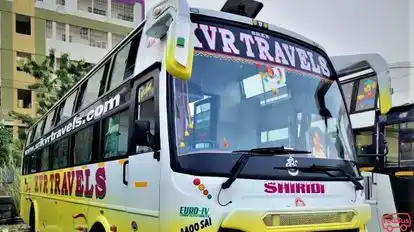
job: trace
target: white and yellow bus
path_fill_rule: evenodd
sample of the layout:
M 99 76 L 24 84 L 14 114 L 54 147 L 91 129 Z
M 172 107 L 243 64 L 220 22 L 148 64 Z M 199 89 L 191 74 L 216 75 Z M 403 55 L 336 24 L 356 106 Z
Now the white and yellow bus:
M 22 186 L 21 215 L 34 231 L 146 232 L 167 231 L 193 232 L 290 231 L 367 231 L 365 226 L 370 217 L 370 208 L 364 201 L 363 181 L 356 163 L 352 129 L 336 73 L 329 58 L 321 46 L 293 32 L 254 19 L 261 5 L 252 1 L 235 6 L 230 0 L 221 11 L 190 8 L 185 0 L 166 0 L 154 5 L 147 13 L 146 20 L 113 49 L 76 85 L 30 128 L 24 150 Z

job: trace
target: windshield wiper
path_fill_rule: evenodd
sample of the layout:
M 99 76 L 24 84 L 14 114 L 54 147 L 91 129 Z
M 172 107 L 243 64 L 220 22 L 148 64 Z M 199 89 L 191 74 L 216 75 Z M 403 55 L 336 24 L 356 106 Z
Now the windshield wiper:
M 337 167 L 332 166 L 328 166 L 318 165 L 312 164 L 314 165 L 303 167 L 274 167 L 274 169 L 290 169 L 299 170 L 303 172 L 323 172 L 329 176 L 332 177 L 339 177 L 329 172 L 332 171 L 336 171 L 340 172 L 346 177 L 355 185 L 355 189 L 358 190 L 363 190 L 363 186 L 358 180 L 356 177 L 354 177 L 342 169 Z
M 222 189 L 226 189 L 229 188 L 236 179 L 243 169 L 247 163 L 251 156 L 272 156 L 276 155 L 295 154 L 308 154 L 312 152 L 307 151 L 295 150 L 282 146 L 280 147 L 257 148 L 256 148 L 249 150 L 236 150 L 231 152 L 234 153 L 239 153 L 243 154 L 240 157 L 233 166 L 230 171 L 230 177 L 221 185 Z

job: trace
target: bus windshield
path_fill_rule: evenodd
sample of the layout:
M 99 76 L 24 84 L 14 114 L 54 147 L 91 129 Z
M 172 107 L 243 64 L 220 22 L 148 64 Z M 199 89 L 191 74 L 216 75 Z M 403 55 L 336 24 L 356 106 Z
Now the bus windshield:
M 170 116 L 174 124 L 175 147 L 173 149 L 180 167 L 197 172 L 227 173 L 238 157 L 230 151 L 282 146 L 298 150 L 305 150 L 311 153 L 290 155 L 302 163 L 323 163 L 333 165 L 341 165 L 355 161 L 355 155 L 351 127 L 341 92 L 337 81 L 325 58 L 317 52 L 303 46 L 278 37 L 250 30 L 208 23 L 196 23 L 196 48 L 192 76 L 188 82 L 174 78 L 172 82 L 173 96 L 171 107 L 174 114 Z M 276 174 L 272 167 L 285 165 L 287 157 L 278 155 L 273 157 L 254 157 L 246 167 L 244 172 L 257 176 L 266 172 Z M 263 166 L 262 170 L 256 166 Z

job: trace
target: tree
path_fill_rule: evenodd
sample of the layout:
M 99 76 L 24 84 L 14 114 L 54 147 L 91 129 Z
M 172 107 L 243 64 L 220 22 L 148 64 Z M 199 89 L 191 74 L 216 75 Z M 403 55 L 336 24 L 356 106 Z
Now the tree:
M 8 129 L 3 125 L 0 124 L 0 166 L 2 166 L 9 163 L 9 162 L 12 158 L 12 141 L 13 143 L 12 135 Z
M 36 111 L 37 115 L 33 117 L 29 115 L 21 114 L 12 110 L 9 115 L 16 119 L 20 120 L 27 125 L 30 126 L 35 122 L 37 118 L 45 113 L 62 97 L 89 71 L 92 66 L 83 60 L 78 61 L 70 60 L 68 54 L 62 54 L 59 63 L 55 70 L 55 55 L 54 50 L 50 50 L 49 55 L 40 63 L 30 58 L 26 59 L 19 67 L 19 69 L 35 77 L 38 82 L 27 87 L 36 93 L 37 104 L 36 105 Z

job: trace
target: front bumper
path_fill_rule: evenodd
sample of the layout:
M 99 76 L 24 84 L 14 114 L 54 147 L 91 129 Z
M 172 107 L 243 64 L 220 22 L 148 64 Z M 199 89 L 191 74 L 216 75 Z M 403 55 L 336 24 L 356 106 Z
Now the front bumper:
M 370 206 L 366 204 L 354 206 L 347 208 L 325 208 L 300 210 L 268 211 L 235 210 L 230 212 L 221 224 L 221 228 L 236 229 L 243 231 L 260 232 L 297 232 L 336 231 L 356 229 L 360 232 L 366 232 L 365 226 L 371 217 L 371 211 Z

